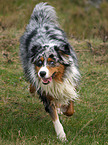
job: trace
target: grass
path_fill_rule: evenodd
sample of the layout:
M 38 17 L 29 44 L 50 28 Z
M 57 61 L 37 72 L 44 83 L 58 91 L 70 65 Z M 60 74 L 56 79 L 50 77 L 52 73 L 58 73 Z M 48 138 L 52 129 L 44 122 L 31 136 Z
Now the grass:
M 51 119 L 44 109 L 43 105 L 37 97 L 31 97 L 28 91 L 28 84 L 25 80 L 23 74 L 22 68 L 19 59 L 19 44 L 18 40 L 22 32 L 14 29 L 9 29 L 2 33 L 1 37 L 0 62 L 0 108 L 0 124 L 1 128 L 0 135 L 0 144 L 5 145 L 9 144 L 12 145 L 16 144 L 17 145 L 21 144 L 21 145 L 25 144 L 29 145 L 36 144 L 54 144 L 58 145 L 63 144 L 56 138 L 56 134 L 53 127 Z M 72 117 L 60 116 L 60 119 L 64 127 L 68 140 L 67 144 L 95 145 L 99 144 L 104 145 L 108 144 L 107 140 L 108 138 L 107 131 L 108 133 L 107 118 L 107 112 L 108 108 L 107 101 L 108 92 L 107 73 L 108 70 L 107 65 L 107 50 L 106 48 L 108 45 L 107 43 L 103 43 L 101 39 L 93 40 L 80 40 L 80 41 L 71 38 L 70 42 L 74 47 L 77 53 L 79 59 L 79 63 L 82 76 L 82 80 L 80 86 L 80 100 L 75 103 L 75 113 Z M 90 48 L 88 44 L 92 44 Z M 101 50 L 104 53 L 100 53 Z
M 78 57 L 80 69 L 82 76 L 81 82 L 79 90 L 80 98 L 79 100 L 75 102 L 75 114 L 71 117 L 67 117 L 60 114 L 60 119 L 64 127 L 64 129 L 67 135 L 68 143 L 62 143 L 57 139 L 51 119 L 49 115 L 45 112 L 44 107 L 42 103 L 37 96 L 32 98 L 27 90 L 29 85 L 25 80 L 19 57 L 19 39 L 23 32 L 24 32 L 24 28 L 27 23 L 33 8 L 36 3 L 41 2 L 37 0 L 35 1 L 10 0 L 10 2 L 1 0 L 0 9 L 0 144 L 5 145 L 36 145 L 34 144 L 57 145 L 65 144 L 74 145 L 108 145 L 108 105 L 107 101 L 108 95 L 108 81 L 107 77 L 108 73 L 108 32 L 108 15 L 107 17 L 108 8 L 107 10 L 108 3 L 104 0 L 99 9 L 97 9 L 91 6 L 89 7 L 85 4 L 86 0 L 78 1 L 79 0 L 71 1 L 54 1 L 48 0 L 49 3 L 56 7 L 57 12 L 60 17 L 61 24 L 69 36 L 75 35 L 77 39 L 70 37 L 70 42 L 74 47 Z M 89 9 L 85 13 L 85 8 Z
M 61 0 L 57 1 L 47 0 L 48 3 L 55 7 L 56 10 L 59 17 L 60 24 L 64 29 L 67 32 L 68 36 L 76 37 L 81 39 L 84 38 L 89 38 L 93 37 L 94 38 L 99 37 L 105 41 L 108 40 L 108 14 L 107 16 L 108 10 L 108 4 L 107 0 L 103 0 L 97 9 L 95 6 L 88 4 L 88 0 L 80 0 L 82 1 L 76 0 L 70 0 L 64 1 L 66 0 Z M 8 3 L 8 0 L 1 0 L 0 11 L 0 27 L 4 30 L 8 28 L 14 28 L 12 27 L 19 29 L 23 28 L 28 22 L 31 14 L 35 5 L 40 2 L 46 2 L 46 0 L 21 0 L 10 0 L 10 3 Z

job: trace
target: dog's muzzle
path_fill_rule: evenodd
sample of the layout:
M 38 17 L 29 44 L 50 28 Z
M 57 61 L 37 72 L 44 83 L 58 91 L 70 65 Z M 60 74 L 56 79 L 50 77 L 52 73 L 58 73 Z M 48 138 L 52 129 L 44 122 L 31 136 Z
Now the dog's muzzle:
M 44 76 L 46 76 L 46 72 L 45 71 L 41 71 L 40 74 L 41 79 L 43 84 L 46 85 L 50 83 L 55 75 L 56 72 L 54 72 L 52 76 L 47 78 Z

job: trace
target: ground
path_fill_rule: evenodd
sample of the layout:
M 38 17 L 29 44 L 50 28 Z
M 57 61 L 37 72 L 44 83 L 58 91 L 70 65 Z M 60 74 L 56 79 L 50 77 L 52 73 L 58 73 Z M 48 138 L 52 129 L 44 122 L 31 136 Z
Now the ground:
M 5 145 L 9 144 L 12 145 L 16 144 L 17 145 L 21 144 L 22 145 L 26 144 L 30 145 L 35 144 L 45 144 L 47 145 L 54 144 L 58 145 L 63 144 L 56 138 L 56 134 L 51 120 L 49 116 L 45 111 L 43 105 L 37 96 L 35 97 L 31 97 L 28 91 L 28 84 L 25 80 L 21 64 L 19 57 L 19 39 L 22 34 L 24 30 L 20 29 L 20 30 L 13 28 L 1 31 L 0 40 L 0 102 L 0 144 Z M 108 71 L 108 42 L 103 42 L 100 38 L 94 39 L 78 40 L 74 38 L 69 40 L 72 45 L 73 45 L 78 57 L 80 71 L 82 76 L 79 89 L 79 100 L 75 102 L 75 114 L 71 117 L 67 117 L 60 114 L 60 119 L 64 127 L 65 133 L 66 131 L 68 142 L 65 144 L 82 145 L 108 145 L 108 126 L 107 122 L 108 112 L 108 105 L 107 101 L 108 93 L 108 83 L 107 79 Z

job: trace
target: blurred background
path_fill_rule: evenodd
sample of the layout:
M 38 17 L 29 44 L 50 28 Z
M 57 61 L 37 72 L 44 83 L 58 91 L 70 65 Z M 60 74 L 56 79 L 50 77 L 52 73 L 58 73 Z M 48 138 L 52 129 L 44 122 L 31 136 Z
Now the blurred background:
M 59 20 L 61 27 L 65 30 L 67 34 L 70 38 L 74 37 L 78 39 L 82 39 L 97 38 L 97 37 L 102 39 L 104 42 L 108 40 L 108 0 L 53 0 L 47 0 L 48 4 L 53 5 L 51 6 L 55 7 Z M 10 28 L 22 29 L 25 28 L 26 24 L 28 23 L 29 19 L 34 7 L 37 3 L 42 2 L 41 0 L 0 0 L 0 31 L 3 31 Z M 47 2 L 45 1 L 43 0 L 43 2 Z

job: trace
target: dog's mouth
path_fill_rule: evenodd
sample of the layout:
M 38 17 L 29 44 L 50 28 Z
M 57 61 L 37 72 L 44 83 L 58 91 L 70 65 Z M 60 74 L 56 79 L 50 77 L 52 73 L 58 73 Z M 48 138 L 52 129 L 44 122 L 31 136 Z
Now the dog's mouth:
M 50 83 L 52 81 L 52 77 L 48 78 L 42 78 L 42 83 L 46 85 Z
M 54 72 L 52 76 L 48 78 L 41 78 L 43 84 L 46 85 L 50 83 L 55 75 L 56 72 Z

